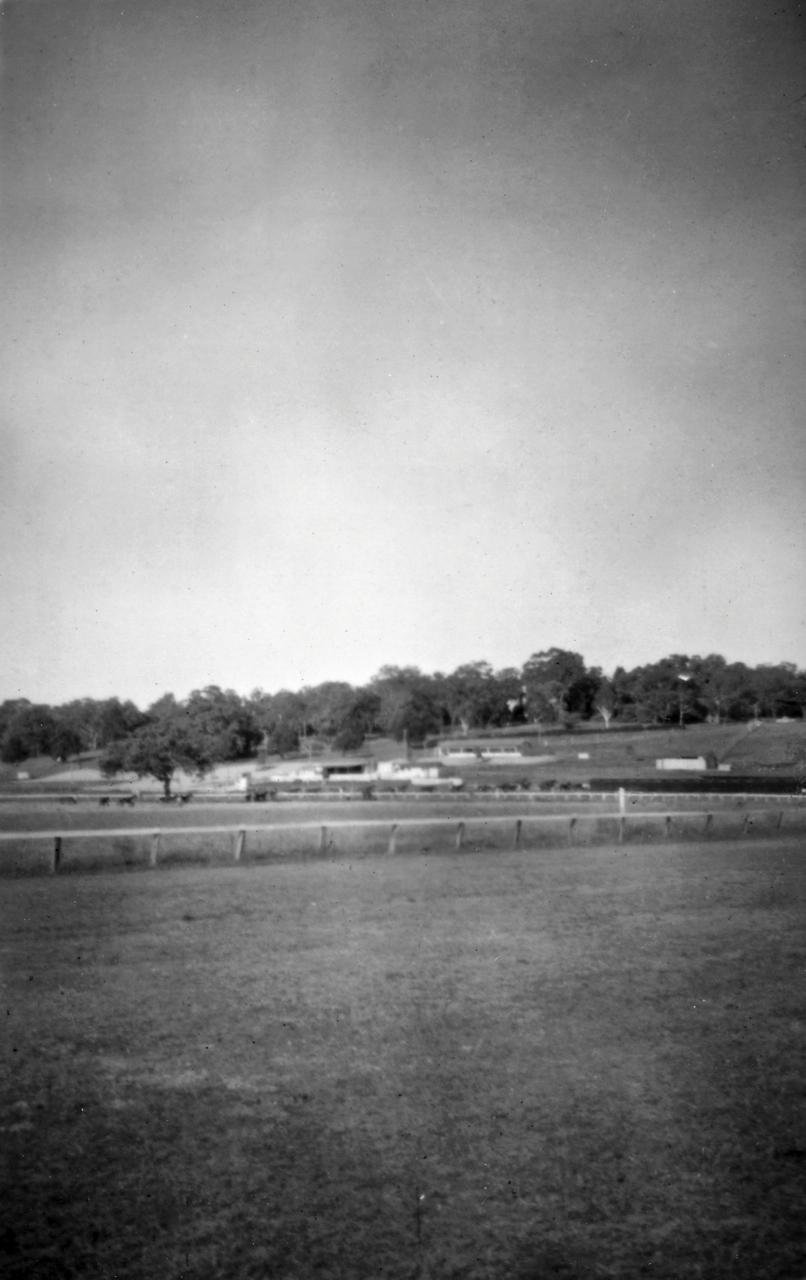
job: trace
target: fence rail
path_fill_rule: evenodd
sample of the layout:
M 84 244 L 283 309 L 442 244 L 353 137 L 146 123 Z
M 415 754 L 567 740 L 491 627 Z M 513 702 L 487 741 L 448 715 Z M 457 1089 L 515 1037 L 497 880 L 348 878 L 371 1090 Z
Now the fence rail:
M 373 784 L 373 800 L 393 800 L 405 804 L 469 803 L 519 800 L 526 804 L 607 802 L 619 804 L 619 790 L 595 791 L 587 789 L 531 791 L 498 787 L 490 790 L 430 791 L 384 789 Z M 286 802 L 313 804 L 326 801 L 361 803 L 365 800 L 358 787 L 306 792 L 276 790 L 270 800 L 255 801 L 241 793 L 208 790 L 183 793 L 171 798 L 177 801 L 192 801 L 196 804 L 231 805 L 256 804 Z M 634 791 L 625 793 L 633 804 L 639 796 L 644 803 L 652 801 L 703 802 L 713 805 L 754 803 L 806 804 L 806 795 L 799 792 L 704 792 Z M 40 792 L 22 793 L 0 792 L 0 803 L 25 805 L 30 803 L 97 804 L 103 801 L 127 806 L 134 802 L 161 806 L 164 802 L 161 794 L 155 791 L 135 791 L 129 792 Z
M 550 844 L 572 846 L 580 842 L 586 824 L 595 826 L 600 837 L 622 843 L 630 838 L 630 829 L 644 823 L 664 838 L 709 838 L 721 835 L 778 834 L 784 829 L 785 809 L 767 807 L 732 816 L 711 810 L 662 812 L 647 810 L 599 814 L 588 813 L 510 816 L 427 817 L 388 819 L 353 819 L 333 822 L 307 821 L 268 824 L 264 823 L 74 829 L 56 828 L 38 831 L 0 832 L 0 846 L 45 844 L 50 846 L 48 870 L 56 874 L 63 866 L 66 842 L 80 841 L 107 841 L 134 839 L 145 843 L 148 851 L 147 866 L 158 866 L 164 838 L 227 836 L 230 841 L 232 859 L 236 864 L 244 860 L 249 835 L 273 836 L 275 847 L 290 833 L 313 837 L 305 851 L 323 854 L 335 848 L 334 837 L 355 831 L 379 835 L 379 846 L 388 856 L 398 852 L 401 838 L 407 834 L 433 832 L 435 828 L 446 837 L 441 847 L 461 849 L 468 846 L 483 833 L 501 832 L 506 842 L 495 847 L 528 848 L 530 834 L 555 827 L 557 836 Z M 740 823 L 727 832 L 719 830 L 719 820 L 729 816 L 741 817 Z

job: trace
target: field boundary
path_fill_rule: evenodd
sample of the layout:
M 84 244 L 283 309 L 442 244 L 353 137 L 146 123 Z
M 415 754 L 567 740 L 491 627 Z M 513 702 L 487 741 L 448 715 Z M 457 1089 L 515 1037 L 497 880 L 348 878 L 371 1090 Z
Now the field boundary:
M 536 847 L 573 847 L 577 845 L 606 842 L 641 844 L 673 839 L 734 838 L 750 834 L 775 836 L 792 829 L 792 814 L 779 805 L 727 814 L 715 810 L 635 811 L 600 814 L 583 813 L 470 816 L 466 819 L 442 816 L 390 819 L 358 818 L 325 822 L 312 820 L 281 823 L 242 823 L 210 826 L 93 828 L 84 830 L 54 827 L 43 831 L 0 832 L 0 846 L 47 846 L 48 854 L 38 867 L 22 869 L 54 873 L 63 870 L 68 842 L 135 841 L 145 846 L 146 854 L 139 862 L 154 869 L 160 862 L 166 840 L 229 837 L 231 861 L 244 862 L 248 836 L 268 838 L 269 849 L 260 856 L 287 856 L 282 843 L 290 834 L 303 837 L 303 847 L 294 851 L 299 856 L 345 852 L 341 838 L 350 833 L 380 837 L 373 850 L 377 854 L 395 855 L 406 836 L 439 834 L 439 849 L 459 849 L 477 847 L 481 837 L 498 839 L 495 848 L 529 848 L 533 838 Z M 0 863 L 0 875 L 11 870 Z
M 449 792 L 427 791 L 386 790 L 374 786 L 372 800 L 389 800 L 417 806 L 443 802 L 448 798 L 453 804 L 516 799 L 526 804 L 563 803 L 619 802 L 619 787 L 608 790 L 575 789 L 526 790 L 506 787 L 471 788 Z M 277 790 L 269 801 L 247 800 L 242 794 L 210 791 L 194 791 L 171 797 L 171 802 L 241 806 L 292 802 L 348 802 L 352 804 L 368 803 L 358 787 L 306 792 Z M 622 789 L 628 799 L 639 796 L 644 801 L 694 800 L 711 804 L 796 804 L 805 802 L 803 793 L 783 791 L 655 791 Z M 163 805 L 162 797 L 155 791 L 94 793 L 77 791 L 20 793 L 0 792 L 0 803 L 10 805 L 45 803 L 97 805 L 105 799 L 110 803 L 129 805 L 133 800 L 146 805 Z

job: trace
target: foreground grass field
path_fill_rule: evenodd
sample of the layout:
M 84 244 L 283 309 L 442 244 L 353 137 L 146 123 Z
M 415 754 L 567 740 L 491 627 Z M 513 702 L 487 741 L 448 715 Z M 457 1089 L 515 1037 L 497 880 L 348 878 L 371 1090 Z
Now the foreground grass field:
M 801 840 L 417 856 L 12 880 L 1 885 L 5 1024 L 1 1147 L 6 1166 L 0 1263 L 8 1277 L 185 1278 L 486 1278 L 701 1277 L 705 1280 L 794 1280 L 806 1274 L 803 1221 L 806 1115 L 803 1098 L 806 850 Z

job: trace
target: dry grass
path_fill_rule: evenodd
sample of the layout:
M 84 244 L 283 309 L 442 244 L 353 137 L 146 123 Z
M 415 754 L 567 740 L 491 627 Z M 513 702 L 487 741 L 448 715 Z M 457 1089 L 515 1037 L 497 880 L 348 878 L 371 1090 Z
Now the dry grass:
M 802 844 L 783 841 L 410 857 L 10 881 L 3 884 L 3 961 L 7 979 L 2 1143 L 8 1168 L 0 1258 L 9 1277 L 188 1278 L 483 1278 L 702 1277 L 708 1280 L 780 1280 L 805 1275 L 802 1216 L 806 1121 L 802 1094 L 806 891 Z

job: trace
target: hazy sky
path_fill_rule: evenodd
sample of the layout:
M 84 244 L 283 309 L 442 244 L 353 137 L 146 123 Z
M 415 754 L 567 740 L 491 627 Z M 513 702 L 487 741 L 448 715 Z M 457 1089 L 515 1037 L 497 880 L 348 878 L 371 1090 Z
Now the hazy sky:
M 806 467 L 804 325 L 806 30 L 792 0 L 115 0 L 7 0 L 2 6 L 2 423 L 0 696 L 52 701 L 117 694 L 141 703 L 215 682 L 245 692 L 337 679 L 364 682 L 385 662 L 445 670 L 475 658 L 512 666 L 551 644 L 571 648 L 608 670 L 683 652 L 806 665 Z

